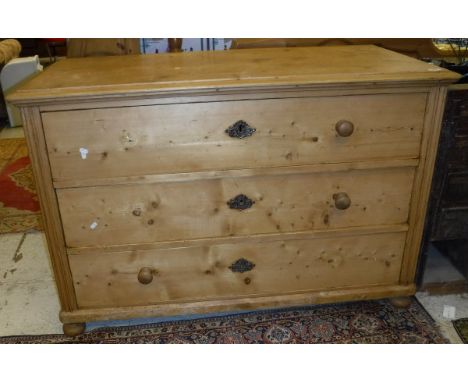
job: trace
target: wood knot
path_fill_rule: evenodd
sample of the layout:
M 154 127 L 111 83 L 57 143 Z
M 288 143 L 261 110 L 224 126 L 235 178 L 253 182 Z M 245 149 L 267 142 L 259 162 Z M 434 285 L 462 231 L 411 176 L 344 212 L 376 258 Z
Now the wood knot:
M 329 223 L 329 216 L 330 215 L 326 214 L 323 219 L 324 224 L 328 225 Z

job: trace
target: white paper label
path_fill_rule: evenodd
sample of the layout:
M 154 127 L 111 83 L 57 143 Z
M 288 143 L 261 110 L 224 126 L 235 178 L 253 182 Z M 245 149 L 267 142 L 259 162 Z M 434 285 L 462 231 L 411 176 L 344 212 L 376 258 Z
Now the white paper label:
M 449 319 L 455 319 L 456 309 L 454 306 L 444 305 L 443 310 L 443 317 Z
M 97 222 L 93 222 L 90 226 L 90 229 L 93 230 L 97 227 L 98 223 Z
M 79 149 L 81 156 L 82 159 L 86 159 L 87 157 L 88 151 L 89 150 L 85 148 L 81 148 Z

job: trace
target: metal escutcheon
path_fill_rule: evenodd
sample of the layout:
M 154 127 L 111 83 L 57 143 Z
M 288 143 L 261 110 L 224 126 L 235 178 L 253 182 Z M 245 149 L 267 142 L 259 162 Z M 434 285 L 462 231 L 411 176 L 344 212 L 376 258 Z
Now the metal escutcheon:
M 239 120 L 227 129 L 225 131 L 230 137 L 234 138 L 238 138 L 240 139 L 252 136 L 256 129 L 251 127 L 246 121 L 240 120 Z
M 243 273 L 249 271 L 251 271 L 255 266 L 255 264 L 251 262 L 244 258 L 239 259 L 229 266 L 229 269 L 233 272 Z
M 245 195 L 244 194 L 240 194 L 235 197 L 227 202 L 229 208 L 233 209 L 244 210 L 252 207 L 252 206 L 255 202 Z

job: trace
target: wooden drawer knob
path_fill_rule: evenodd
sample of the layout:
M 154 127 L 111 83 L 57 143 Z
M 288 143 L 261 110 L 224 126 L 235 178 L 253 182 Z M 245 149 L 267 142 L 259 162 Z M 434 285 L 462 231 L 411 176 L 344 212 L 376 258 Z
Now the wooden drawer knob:
M 346 137 L 351 136 L 354 130 L 354 126 L 352 122 L 345 120 L 341 120 L 336 123 L 335 128 L 338 135 L 342 137 Z
M 343 193 L 338 193 L 333 195 L 333 196 L 335 203 L 335 207 L 340 210 L 344 210 L 350 207 L 351 203 L 351 201 L 347 193 L 341 192 Z
M 138 274 L 138 281 L 142 284 L 146 284 L 144 285 L 151 283 L 153 279 L 153 269 L 148 267 L 144 267 L 142 268 L 141 268 Z

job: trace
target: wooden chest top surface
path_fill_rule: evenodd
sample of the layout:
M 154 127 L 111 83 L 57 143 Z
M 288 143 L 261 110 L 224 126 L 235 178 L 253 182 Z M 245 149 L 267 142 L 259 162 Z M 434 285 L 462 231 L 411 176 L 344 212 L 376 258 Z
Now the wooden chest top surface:
M 15 104 L 49 101 L 59 98 L 76 98 L 103 95 L 120 95 L 158 93 L 183 93 L 200 90 L 211 91 L 218 89 L 228 90 L 248 87 L 279 88 L 286 86 L 306 86 L 332 84 L 376 83 L 417 81 L 454 82 L 460 75 L 441 68 L 374 46 L 344 46 L 235 50 L 216 52 L 193 52 L 185 54 L 137 55 L 79 58 L 61 60 L 8 96 L 8 100 Z

